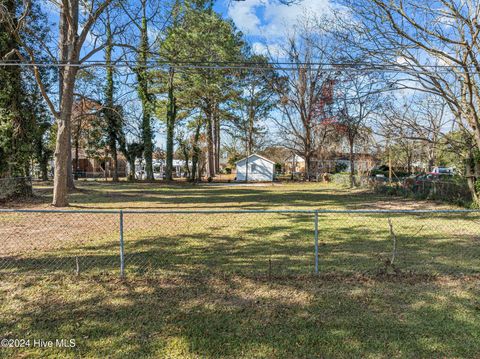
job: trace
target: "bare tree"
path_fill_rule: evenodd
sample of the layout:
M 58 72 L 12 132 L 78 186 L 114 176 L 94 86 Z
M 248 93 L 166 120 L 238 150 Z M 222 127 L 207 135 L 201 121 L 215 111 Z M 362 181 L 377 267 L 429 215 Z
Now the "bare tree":
M 407 141 L 415 141 L 427 158 L 428 166 L 428 170 L 432 170 L 437 161 L 438 148 L 441 141 L 451 141 L 446 136 L 456 125 L 446 107 L 446 103 L 440 97 L 428 94 L 421 96 L 416 94 L 390 104 L 388 111 L 384 111 L 384 127 L 388 127 L 391 135 L 399 140 L 403 139 Z
M 382 85 L 372 73 L 366 73 L 356 72 L 344 75 L 338 85 L 335 94 L 335 100 L 338 110 L 335 123 L 340 129 L 348 143 L 349 149 L 350 173 L 350 184 L 353 188 L 356 185 L 355 180 L 355 161 L 356 145 L 360 146 L 360 142 L 367 142 L 371 136 L 371 132 L 367 125 L 368 121 L 373 119 L 381 107 L 382 97 Z
M 57 122 L 58 126 L 55 153 L 55 173 L 54 180 L 53 205 L 61 207 L 68 205 L 67 191 L 69 160 L 71 156 L 71 143 L 70 136 L 72 111 L 74 100 L 74 91 L 76 78 L 80 65 L 104 48 L 105 44 L 97 44 L 95 40 L 90 44 L 88 51 L 84 51 L 84 45 L 93 28 L 104 11 L 115 0 L 91 1 L 67 0 L 57 1 L 51 0 L 47 1 L 59 11 L 61 28 L 59 32 L 58 45 L 60 49 L 58 60 L 48 45 L 43 43 L 42 39 L 37 37 L 34 29 L 29 27 L 28 19 L 32 10 L 32 0 L 24 0 L 21 14 L 17 20 L 10 18 L 9 14 L 0 9 L 2 21 L 6 22 L 10 33 L 21 47 L 21 51 L 16 51 L 17 56 L 25 63 L 29 63 L 41 93 Z M 60 102 L 57 107 L 42 78 L 38 61 L 41 56 L 37 49 L 38 41 L 53 62 L 57 63 L 61 66 L 60 75 L 61 80 L 60 89 Z
M 332 78 L 332 72 L 322 64 L 329 62 L 330 54 L 327 55 L 327 41 L 312 29 L 307 19 L 297 30 L 288 37 L 287 42 L 288 47 L 283 49 L 292 65 L 284 69 L 280 68 L 279 77 L 275 79 L 273 87 L 280 99 L 279 107 L 282 117 L 274 120 L 279 128 L 283 146 L 284 146 L 305 159 L 305 171 L 304 175 L 307 180 L 313 175 L 313 164 L 314 156 L 322 145 L 326 133 L 328 118 L 328 106 L 332 101 L 333 86 L 335 82 Z M 333 51 L 331 47 L 328 51 Z
M 351 43 L 369 55 L 373 64 L 387 65 L 401 73 L 395 77 L 399 88 L 412 88 L 437 95 L 444 99 L 450 111 L 457 121 L 465 121 L 475 137 L 477 146 L 480 150 L 480 42 L 478 38 L 480 31 L 478 24 L 480 13 L 480 4 L 478 0 L 465 1 L 443 0 L 431 5 L 415 0 L 341 0 L 340 3 L 351 9 L 350 16 L 338 19 L 340 27 L 347 27 L 351 30 L 344 35 Z M 476 173 L 469 180 L 474 182 L 480 173 Z
M 396 167 L 400 166 L 406 168 L 407 172 L 411 173 L 413 168 L 413 163 L 415 159 L 419 159 L 421 151 L 417 150 L 420 146 L 420 142 L 413 128 L 404 124 L 406 122 L 412 121 L 410 108 L 403 106 L 399 106 L 389 103 L 384 109 L 382 115 L 378 120 L 378 130 L 377 134 L 385 139 L 385 145 L 388 158 L 389 167 Z M 388 168 L 390 173 L 389 177 L 391 180 L 392 168 Z

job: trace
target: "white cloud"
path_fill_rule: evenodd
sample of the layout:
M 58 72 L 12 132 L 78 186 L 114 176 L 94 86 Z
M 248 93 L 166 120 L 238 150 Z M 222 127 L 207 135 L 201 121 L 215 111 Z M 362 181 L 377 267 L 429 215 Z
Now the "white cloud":
M 228 14 L 234 21 L 241 31 L 249 35 L 258 33 L 259 28 L 261 23 L 260 18 L 256 14 L 256 9 L 262 6 L 264 6 L 264 2 L 261 0 L 252 0 L 248 1 L 236 2 L 230 6 L 228 10 Z
M 288 6 L 280 4 L 277 0 L 247 0 L 240 2 L 235 2 L 229 7 L 228 14 L 233 20 L 239 29 L 247 35 L 264 37 L 268 40 L 272 38 L 277 38 L 285 36 L 298 23 L 299 19 L 305 15 L 313 17 L 320 17 L 331 12 L 331 9 L 329 0 L 304 0 L 298 4 Z
M 265 44 L 258 42 L 254 42 L 252 45 L 252 49 L 254 53 L 261 55 L 266 55 L 268 52 L 267 46 Z
M 274 57 L 275 58 L 280 58 L 284 56 L 285 52 L 283 48 L 278 44 L 274 43 L 267 44 L 260 42 L 254 42 L 252 45 L 252 51 L 257 54 L 260 55 L 270 55 Z

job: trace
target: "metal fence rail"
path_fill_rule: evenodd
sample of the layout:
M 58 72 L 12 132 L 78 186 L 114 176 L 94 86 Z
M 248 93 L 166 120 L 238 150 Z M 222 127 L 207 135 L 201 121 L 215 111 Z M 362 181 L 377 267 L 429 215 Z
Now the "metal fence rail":
M 115 273 L 121 276 L 130 274 L 151 272 L 161 275 L 190 275 L 196 273 L 213 271 L 264 274 L 271 276 L 286 274 L 383 272 L 392 271 L 409 271 L 431 274 L 480 274 L 480 211 L 468 210 L 230 210 L 146 210 L 32 210 L 0 209 L 0 274 L 76 273 L 81 274 Z

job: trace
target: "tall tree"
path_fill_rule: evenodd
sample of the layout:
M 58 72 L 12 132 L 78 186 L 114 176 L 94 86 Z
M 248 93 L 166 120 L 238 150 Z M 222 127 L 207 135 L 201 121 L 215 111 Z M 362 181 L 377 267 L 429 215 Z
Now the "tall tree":
M 40 165 L 43 179 L 47 178 L 47 164 L 50 157 L 50 152 L 48 144 L 48 135 L 50 127 L 50 117 L 46 114 L 44 104 L 33 78 L 30 73 L 20 66 L 0 66 L 0 82 L 2 86 L 0 93 L 0 176 L 6 176 L 25 177 L 31 174 L 30 164 L 35 160 Z M 21 11 L 21 2 L 14 0 L 1 0 L 0 5 L 0 60 L 5 61 L 21 61 L 21 45 L 15 37 L 11 36 L 10 29 L 14 26 L 20 26 L 21 20 L 18 16 Z M 30 27 L 40 39 L 46 40 L 48 32 L 48 27 L 45 16 L 37 4 L 33 4 L 34 10 L 28 19 Z M 30 181 L 23 181 L 19 179 L 17 185 L 20 193 L 30 193 Z M 40 75 L 48 87 L 50 81 L 50 70 L 42 69 Z M 19 30 L 22 36 L 28 36 L 23 30 Z
M 14 51 L 21 61 L 30 63 L 30 68 L 33 72 L 40 91 L 50 110 L 57 122 L 57 135 L 55 153 L 55 169 L 53 198 L 52 205 L 62 207 L 68 204 L 67 194 L 68 175 L 69 159 L 71 155 L 70 140 L 72 109 L 73 108 L 75 83 L 79 65 L 86 61 L 103 48 L 104 44 L 89 49 L 86 53 L 81 53 L 87 37 L 99 18 L 105 10 L 114 0 L 92 1 L 82 2 L 82 11 L 80 15 L 80 0 L 63 0 L 59 2 L 51 0 L 51 4 L 58 9 L 62 29 L 59 36 L 61 50 L 59 60 L 49 50 L 49 45 L 44 42 L 32 28 L 28 20 L 32 14 L 32 0 L 24 0 L 18 21 L 14 21 L 13 17 L 8 14 L 3 17 L 8 29 L 9 33 L 19 45 L 22 51 Z M 59 63 L 62 68 L 61 75 L 61 100 L 57 109 L 52 96 L 48 93 L 46 85 L 42 78 L 40 68 L 37 64 L 40 57 L 39 47 L 50 53 L 52 62 Z M 80 21 L 82 25 L 80 32 L 79 27 Z
M 333 54 L 334 49 L 328 47 L 328 41 L 320 36 L 311 26 L 306 19 L 288 38 L 284 51 L 287 57 L 292 63 L 291 67 L 279 70 L 280 75 L 272 85 L 280 99 L 279 108 L 282 114 L 281 118 L 275 120 L 279 129 L 279 133 L 284 145 L 305 160 L 305 169 L 304 176 L 308 181 L 314 174 L 314 164 L 315 156 L 321 149 L 331 115 L 329 109 L 332 102 L 332 95 L 335 83 L 333 76 L 336 76 L 324 64 L 329 62 Z
M 150 79 L 147 62 L 149 57 L 150 50 L 149 47 L 148 30 L 147 7 L 147 0 L 141 0 L 141 23 L 139 27 L 140 33 L 140 41 L 137 52 L 137 65 L 136 70 L 138 86 L 138 92 L 142 107 L 142 138 L 145 164 L 146 176 L 147 180 L 154 180 L 153 171 L 153 141 L 151 108 L 152 104 L 152 98 L 149 86 Z
M 177 105 L 176 98 L 174 94 L 174 77 L 175 75 L 174 70 L 171 66 L 169 70 L 168 83 L 168 90 L 167 119 L 167 130 L 166 153 L 166 180 L 173 180 L 173 162 L 174 140 L 174 136 L 175 124 L 177 113 Z
M 391 102 L 383 113 L 382 120 L 380 124 L 384 132 L 388 131 L 391 136 L 409 143 L 415 143 L 415 146 L 421 149 L 420 153 L 427 163 L 427 168 L 430 172 L 437 163 L 439 153 L 440 143 L 444 143 L 450 141 L 447 135 L 455 126 L 454 122 L 448 113 L 445 102 L 435 95 L 425 94 L 414 94 L 414 95 Z
M 443 98 L 458 122 L 466 122 L 476 141 L 477 147 L 480 151 L 480 64 L 479 60 L 480 50 L 478 20 L 480 4 L 477 0 L 469 1 L 445 0 L 432 2 L 427 7 L 415 0 L 341 0 L 340 3 L 350 9 L 349 16 L 337 19 L 339 28 L 350 29 L 343 33 L 351 48 L 362 50 L 370 58 L 372 63 L 384 65 L 388 64 L 405 75 L 396 80 L 399 88 L 411 88 L 433 94 Z M 480 176 L 480 171 L 469 177 L 469 181 L 475 182 Z M 470 188 L 476 188 L 472 182 Z M 478 165 L 473 167 L 480 169 Z
M 14 66 L 0 66 L 0 82 L 2 85 L 0 92 L 0 176 L 24 177 L 28 175 L 29 132 L 32 128 L 31 118 L 21 109 L 24 107 L 26 94 L 22 79 L 22 71 L 20 67 Z M 19 61 L 18 51 L 19 52 L 20 45 L 16 39 L 9 34 L 9 26 L 18 26 L 17 11 L 17 0 L 2 0 L 0 3 L 0 9 L 5 12 L 2 16 L 4 20 L 8 17 L 11 22 L 9 25 L 6 21 L 0 21 L 0 60 Z
M 265 56 L 257 55 L 250 55 L 247 59 L 248 62 L 265 67 L 265 69 L 257 70 L 253 68 L 245 71 L 239 76 L 238 87 L 238 94 L 233 100 L 231 105 L 233 112 L 232 120 L 229 122 L 231 135 L 233 137 L 239 137 L 242 141 L 245 147 L 240 151 L 245 154 L 247 158 L 245 181 L 248 181 L 248 159 L 249 155 L 258 150 L 264 143 L 265 137 L 267 130 L 265 123 L 276 104 L 277 97 L 274 91 L 272 91 L 271 84 L 274 80 L 275 74 L 273 67 L 269 68 L 268 60 Z
M 173 161 L 174 147 L 175 125 L 178 109 L 176 91 L 178 80 L 178 75 L 174 66 L 169 66 L 166 82 L 166 90 L 167 94 L 165 119 L 166 117 L 166 171 L 165 169 L 166 180 L 173 180 Z M 167 29 L 167 34 L 160 47 L 160 60 L 175 64 L 179 59 L 181 52 L 178 47 L 176 40 L 178 36 L 177 34 L 179 26 L 182 26 L 182 16 L 185 10 L 179 0 L 175 0 L 172 10 L 172 23 Z M 160 81 L 163 81 L 164 77 L 160 75 Z
M 360 142 L 368 141 L 371 135 L 371 131 L 368 127 L 368 121 L 374 119 L 381 107 L 382 99 L 381 93 L 383 85 L 372 73 L 353 72 L 342 76 L 340 81 L 336 81 L 336 89 L 334 97 L 335 105 L 338 109 L 338 113 L 336 113 L 335 121 L 347 141 L 349 149 L 350 173 L 350 183 L 351 187 L 355 187 L 355 168 L 356 144 L 359 148 Z
M 214 177 L 218 170 L 218 162 L 220 146 L 220 124 L 222 113 L 222 106 L 235 95 L 234 89 L 235 73 L 228 69 L 214 69 L 210 64 L 224 62 L 237 62 L 242 60 L 244 44 L 240 33 L 237 32 L 232 23 L 224 20 L 209 7 L 193 7 L 186 12 L 182 29 L 178 34 L 177 43 L 182 51 L 182 61 L 192 61 L 198 63 L 199 67 L 185 70 L 188 81 L 186 93 L 192 100 L 195 106 L 203 112 L 207 147 L 207 169 L 209 177 Z
M 106 17 L 106 44 L 105 51 L 106 73 L 105 98 L 105 106 L 103 110 L 106 122 L 106 128 L 108 139 L 108 145 L 110 153 L 112 157 L 113 171 L 112 178 L 114 182 L 119 181 L 118 170 L 118 155 L 117 146 L 120 128 L 120 117 L 116 110 L 114 99 L 114 69 L 112 61 L 113 43 L 113 38 L 110 20 L 110 15 L 107 8 Z

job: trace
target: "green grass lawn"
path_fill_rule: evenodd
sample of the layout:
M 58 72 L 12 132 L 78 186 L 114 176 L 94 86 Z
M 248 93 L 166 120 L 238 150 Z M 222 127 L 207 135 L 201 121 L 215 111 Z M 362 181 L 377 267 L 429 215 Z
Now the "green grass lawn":
M 22 214 L 0 214 L 0 314 L 0 337 L 24 339 L 76 339 L 76 348 L 46 348 L 0 349 L 0 357 L 134 357 L 201 358 L 306 357 L 480 357 L 480 222 L 477 214 L 434 215 L 324 214 L 319 215 L 319 275 L 314 275 L 313 215 L 301 213 L 238 214 L 125 214 L 126 279 L 119 280 L 118 214 Z M 415 202 L 322 184 L 293 184 L 259 187 L 234 187 L 145 184 L 80 183 L 71 200 L 72 209 L 178 209 L 182 210 L 209 209 L 410 209 L 449 208 L 432 202 Z M 36 189 L 39 197 L 30 203 L 14 204 L 15 207 L 44 208 L 48 206 L 50 187 L 44 184 Z M 393 244 L 388 223 L 390 218 L 397 241 L 396 272 L 383 263 L 392 256 Z

